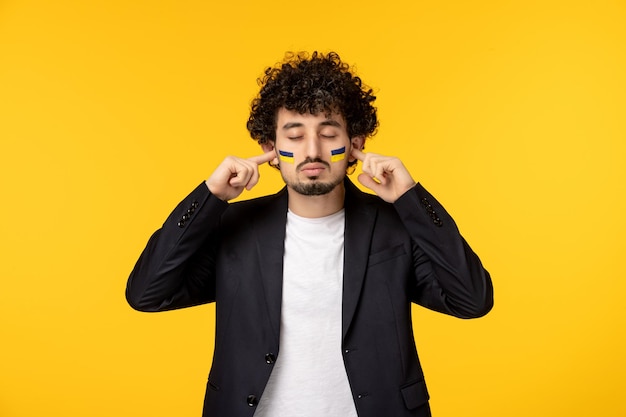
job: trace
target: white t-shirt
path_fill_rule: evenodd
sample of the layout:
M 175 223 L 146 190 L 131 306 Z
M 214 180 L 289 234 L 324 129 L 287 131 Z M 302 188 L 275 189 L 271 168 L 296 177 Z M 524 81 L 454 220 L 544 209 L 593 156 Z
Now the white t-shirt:
M 342 302 L 345 212 L 341 211 L 323 218 L 302 218 L 288 211 L 285 243 L 280 341 L 280 351 L 267 385 L 254 416 L 259 417 L 315 417 L 328 416 L 357 417 L 356 411 L 341 352 L 342 323 Z

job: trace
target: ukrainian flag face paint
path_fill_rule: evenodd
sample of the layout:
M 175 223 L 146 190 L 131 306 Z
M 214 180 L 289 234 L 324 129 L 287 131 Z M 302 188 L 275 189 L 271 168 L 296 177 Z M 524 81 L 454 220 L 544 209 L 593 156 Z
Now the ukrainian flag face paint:
M 279 150 L 279 159 L 282 161 L 289 163 L 294 163 L 294 157 L 293 152 L 291 152 Z
M 340 148 L 331 150 L 331 162 L 337 162 L 345 159 L 346 146 Z M 279 159 L 284 162 L 290 163 L 294 163 L 294 156 L 293 152 L 284 151 L 279 149 Z
M 342 160 L 345 159 L 345 154 L 346 150 L 345 146 L 340 148 L 332 150 L 331 151 L 331 162 L 337 162 Z

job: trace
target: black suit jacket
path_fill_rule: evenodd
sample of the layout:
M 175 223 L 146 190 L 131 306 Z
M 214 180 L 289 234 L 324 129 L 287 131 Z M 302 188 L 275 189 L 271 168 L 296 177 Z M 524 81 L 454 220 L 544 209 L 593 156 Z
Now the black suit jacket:
M 430 416 L 429 398 L 414 342 L 411 317 L 411 302 L 460 318 L 474 318 L 486 314 L 493 305 L 493 292 L 490 277 L 478 258 L 460 235 L 453 220 L 436 200 L 419 184 L 391 205 L 374 196 L 362 192 L 346 179 L 345 214 L 345 248 L 342 316 L 342 356 L 359 417 Z M 288 198 L 285 188 L 275 195 L 229 204 L 212 196 L 204 182 L 179 204 L 160 229 L 152 236 L 129 278 L 126 295 L 130 306 L 140 311 L 162 311 L 216 301 L 216 328 L 214 358 L 208 381 L 204 406 L 204 417 L 252 417 L 274 365 L 280 354 L 279 342 L 285 229 Z

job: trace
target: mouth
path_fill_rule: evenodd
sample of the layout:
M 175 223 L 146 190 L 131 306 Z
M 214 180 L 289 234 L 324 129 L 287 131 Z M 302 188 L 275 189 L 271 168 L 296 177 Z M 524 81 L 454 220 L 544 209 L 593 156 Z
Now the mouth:
M 318 164 L 308 164 L 303 167 L 302 166 L 301 172 L 305 174 L 306 176 L 311 177 L 316 177 L 320 175 L 326 168 L 322 165 Z
M 320 175 L 323 171 L 330 167 L 327 162 L 321 160 L 309 161 L 305 161 L 298 166 L 298 171 L 304 174 L 308 177 L 316 177 Z

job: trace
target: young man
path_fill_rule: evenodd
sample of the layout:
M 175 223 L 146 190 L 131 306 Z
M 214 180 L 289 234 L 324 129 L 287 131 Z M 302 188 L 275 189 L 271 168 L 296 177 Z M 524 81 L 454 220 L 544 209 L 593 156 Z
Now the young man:
M 266 70 L 259 95 L 253 102 L 248 128 L 265 153 L 251 158 L 227 157 L 208 178 L 177 206 L 161 228 L 150 239 L 129 278 L 126 295 L 131 307 L 143 311 L 162 311 L 216 301 L 215 351 L 204 403 L 204 417 L 310 417 L 332 416 L 345 417 L 430 416 L 429 398 L 414 342 L 411 318 L 411 302 L 461 318 L 481 317 L 493 307 L 493 292 L 489 274 L 459 233 L 451 216 L 421 185 L 417 184 L 399 159 L 362 152 L 365 141 L 378 127 L 373 94 L 335 53 L 288 56 L 283 64 Z M 275 195 L 234 203 L 227 203 L 259 181 L 258 165 L 268 162 L 278 168 L 287 187 Z M 357 179 L 377 195 L 362 193 L 347 179 L 346 170 L 360 160 L 363 172 Z

